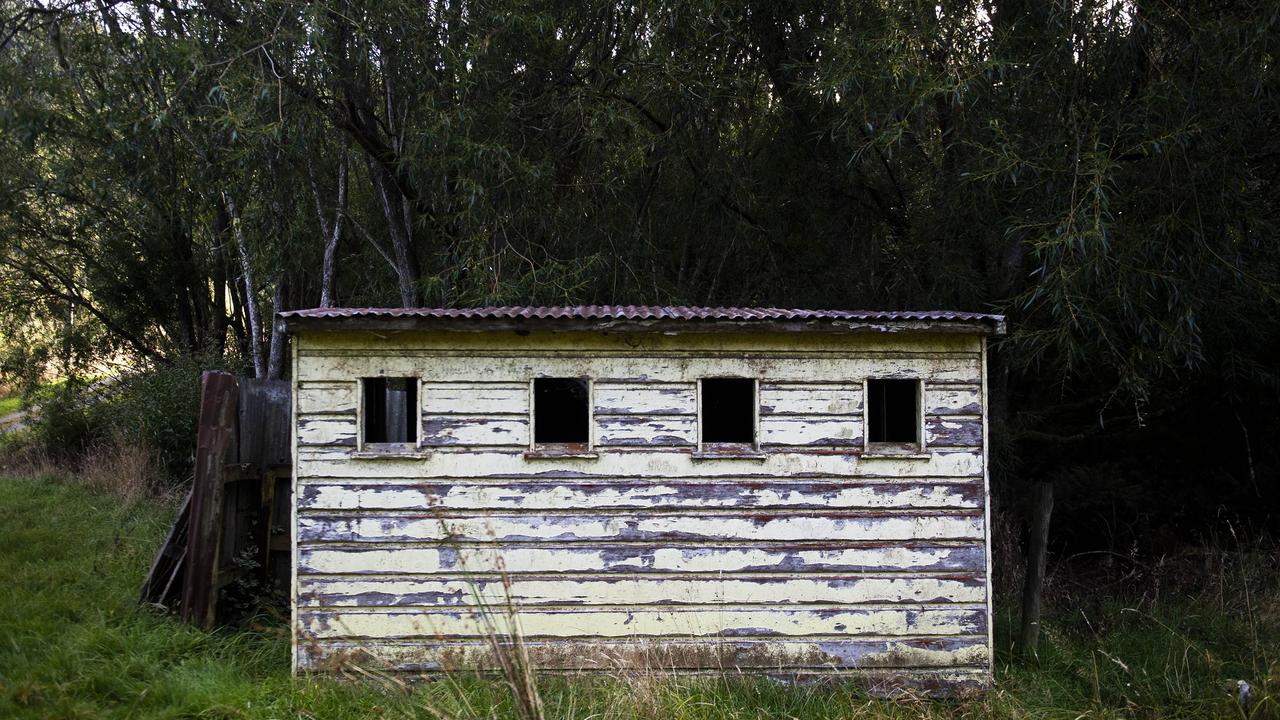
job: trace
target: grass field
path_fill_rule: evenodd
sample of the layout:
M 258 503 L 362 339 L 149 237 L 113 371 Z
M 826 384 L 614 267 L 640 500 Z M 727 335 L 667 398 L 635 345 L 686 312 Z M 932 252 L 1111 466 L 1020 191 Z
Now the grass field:
M 8 393 L 0 393 L 0 417 L 19 411 L 22 405 L 21 400 L 21 394 L 14 392 Z
M 0 478 L 0 718 L 494 718 L 519 717 L 506 688 L 499 681 L 467 679 L 408 685 L 397 679 L 371 676 L 366 683 L 290 677 L 287 641 L 284 628 L 265 622 L 254 631 L 199 632 L 134 605 L 135 592 L 174 511 L 171 506 L 151 500 L 126 503 L 61 481 Z M 787 686 L 741 678 L 712 679 L 586 678 L 542 681 L 540 690 L 547 718 L 719 720 L 758 718 L 1280 718 L 1276 695 L 1280 680 L 1280 604 L 1275 583 L 1259 585 L 1244 575 L 1245 612 L 1209 600 L 1209 593 L 1194 598 L 1167 596 L 1158 603 L 1127 609 L 1120 605 L 1062 611 L 1046 626 L 1047 645 L 1038 662 L 1014 661 L 1001 652 L 997 688 L 984 697 L 954 702 L 871 700 L 843 686 Z M 1254 686 L 1255 705 L 1247 716 L 1227 692 L 1242 677 Z

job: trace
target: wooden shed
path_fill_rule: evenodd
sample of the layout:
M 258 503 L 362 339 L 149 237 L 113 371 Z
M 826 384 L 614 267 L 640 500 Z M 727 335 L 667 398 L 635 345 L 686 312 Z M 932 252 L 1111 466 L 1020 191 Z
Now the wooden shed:
M 413 672 L 492 669 L 503 643 L 518 635 L 539 671 L 747 671 L 787 677 L 850 676 L 869 682 L 949 691 L 988 685 L 992 660 L 986 421 L 986 339 L 1005 330 L 1001 316 L 952 312 L 874 312 L 720 308 L 591 306 L 566 308 L 320 309 L 285 312 L 279 319 L 293 336 L 294 430 L 294 661 L 297 671 L 317 671 L 357 662 Z

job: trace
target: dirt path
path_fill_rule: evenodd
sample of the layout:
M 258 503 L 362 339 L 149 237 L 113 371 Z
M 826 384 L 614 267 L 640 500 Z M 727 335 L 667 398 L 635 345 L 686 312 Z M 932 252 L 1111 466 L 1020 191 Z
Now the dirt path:
M 0 434 L 17 431 L 25 427 L 25 422 L 28 412 L 23 410 L 0 416 Z

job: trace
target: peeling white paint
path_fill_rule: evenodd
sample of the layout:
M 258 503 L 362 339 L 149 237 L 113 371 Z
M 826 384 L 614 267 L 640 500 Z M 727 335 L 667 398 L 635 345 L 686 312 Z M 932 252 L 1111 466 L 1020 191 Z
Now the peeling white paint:
M 620 479 L 614 484 L 507 483 L 502 485 L 449 483 L 396 486 L 340 483 L 309 483 L 301 488 L 297 501 L 300 510 L 393 510 L 414 511 L 436 508 L 497 511 L 504 510 L 612 509 L 629 508 L 676 509 L 738 508 L 743 509 L 791 508 L 874 509 L 926 508 L 931 509 L 973 509 L 981 507 L 981 492 L 973 483 L 901 485 L 843 485 L 829 482 L 800 485 L 768 485 L 738 481 L 720 482 L 713 480 L 700 484 L 638 483 Z
M 751 334 L 686 336 L 475 333 L 308 333 L 298 337 L 296 363 L 296 659 L 302 669 L 362 658 L 414 670 L 493 665 L 481 606 L 514 611 L 535 665 L 544 670 L 620 667 L 716 668 L 869 673 L 900 667 L 924 682 L 985 682 L 990 661 L 983 480 L 982 338 L 968 336 Z M 377 375 L 421 377 L 421 458 L 355 458 L 357 379 Z M 596 457 L 529 459 L 529 384 L 537 376 L 591 377 Z M 759 378 L 761 458 L 698 458 L 693 451 L 697 438 L 696 381 L 709 375 Z M 868 376 L 923 379 L 926 452 L 918 457 L 863 459 L 862 380 Z
M 865 577 L 809 579 L 784 576 L 777 578 L 750 576 L 741 579 L 634 577 L 601 578 L 597 576 L 565 577 L 515 575 L 507 578 L 427 578 L 416 580 L 366 578 L 358 579 L 305 578 L 299 588 L 309 606 L 409 605 L 474 606 L 478 600 L 501 609 L 509 602 L 519 605 L 706 605 L 710 606 L 776 604 L 800 608 L 803 604 L 852 605 L 875 603 L 984 603 L 986 590 L 979 576 L 927 577 Z
M 610 638 L 646 637 L 855 636 L 919 636 L 972 634 L 985 629 L 985 609 L 818 609 L 651 609 L 607 610 L 588 608 L 569 610 L 542 610 L 525 608 L 519 611 L 519 629 L 527 639 L 587 637 Z M 306 631 L 314 637 L 324 639 L 336 638 L 481 637 L 492 631 L 507 635 L 514 631 L 510 615 L 500 610 L 412 610 L 317 612 L 306 614 Z

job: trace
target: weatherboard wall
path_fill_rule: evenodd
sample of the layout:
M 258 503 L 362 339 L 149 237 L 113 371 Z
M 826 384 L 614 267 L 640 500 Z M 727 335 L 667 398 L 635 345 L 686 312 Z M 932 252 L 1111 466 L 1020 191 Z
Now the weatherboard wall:
M 298 670 L 323 670 L 354 662 L 412 671 L 495 667 L 490 635 L 519 631 L 537 668 L 559 671 L 641 668 L 697 671 L 735 668 L 788 675 L 840 674 L 950 688 L 986 684 L 991 664 L 983 404 L 983 338 L 965 335 L 821 334 L 388 333 L 303 332 L 295 341 L 295 663 Z M 591 378 L 593 457 L 532 457 L 530 451 L 530 379 L 541 376 Z M 699 453 L 697 379 L 718 376 L 753 377 L 759 381 L 758 457 L 714 457 Z M 420 378 L 420 446 L 395 457 L 379 457 L 358 446 L 359 378 L 383 375 Z M 876 456 L 864 449 L 863 380 L 888 376 L 922 380 L 924 453 Z

